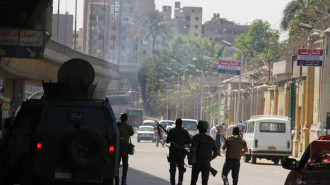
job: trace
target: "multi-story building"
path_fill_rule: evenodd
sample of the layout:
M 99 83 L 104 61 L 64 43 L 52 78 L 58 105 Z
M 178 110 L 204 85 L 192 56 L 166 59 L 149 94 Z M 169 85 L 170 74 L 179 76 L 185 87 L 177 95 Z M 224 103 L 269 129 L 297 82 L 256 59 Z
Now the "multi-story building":
M 71 15 L 67 12 L 64 14 L 53 14 L 52 17 L 52 32 L 51 39 L 63 44 L 69 47 L 72 47 L 73 45 L 73 15 Z
M 110 15 L 110 1 L 96 0 L 93 1 L 89 0 L 85 0 L 84 9 L 85 10 L 84 15 L 84 28 L 83 52 L 85 53 L 106 60 L 110 60 L 110 53 L 108 49 L 110 42 L 110 24 L 111 20 Z
M 73 44 L 72 48 L 76 50 L 76 51 L 83 52 L 83 28 L 80 28 L 80 29 L 76 31 L 77 32 L 73 34 Z
M 178 24 L 179 28 L 178 29 L 180 34 L 188 34 L 200 37 L 202 36 L 202 15 L 203 11 L 202 7 L 185 7 L 181 8 L 181 3 L 179 2 L 175 2 L 175 6 L 174 19 L 178 20 Z
M 219 13 L 215 13 L 209 22 L 207 20 L 203 26 L 203 37 L 213 37 L 214 39 L 217 43 L 221 43 L 222 40 L 225 40 L 231 43 L 234 43 L 234 41 L 240 34 L 244 34 L 248 33 L 248 25 L 239 25 L 232 21 L 228 21 L 227 19 L 223 18 L 221 18 Z

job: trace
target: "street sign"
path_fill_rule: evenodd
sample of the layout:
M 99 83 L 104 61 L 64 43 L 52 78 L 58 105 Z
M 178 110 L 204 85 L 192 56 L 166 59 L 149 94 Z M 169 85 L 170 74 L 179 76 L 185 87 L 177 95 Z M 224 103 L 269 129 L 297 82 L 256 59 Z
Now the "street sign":
M 218 73 L 224 74 L 239 75 L 240 75 L 241 71 L 241 62 L 239 61 L 233 61 L 219 60 L 218 69 Z
M 3 57 L 29 58 L 39 58 L 43 57 L 44 45 L 44 33 L 43 31 L 33 30 L 23 30 L 8 28 L 1 28 L 0 31 L 0 56 Z
M 311 49 L 298 49 L 297 62 L 297 66 L 303 66 L 318 67 L 322 67 L 323 65 L 323 50 Z

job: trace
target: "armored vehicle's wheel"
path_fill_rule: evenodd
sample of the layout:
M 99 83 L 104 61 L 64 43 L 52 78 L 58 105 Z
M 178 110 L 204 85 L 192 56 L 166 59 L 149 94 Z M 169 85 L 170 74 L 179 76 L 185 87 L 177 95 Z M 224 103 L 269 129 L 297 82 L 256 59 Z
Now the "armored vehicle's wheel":
M 85 129 L 79 129 L 73 133 L 70 134 L 67 141 L 66 149 L 65 153 L 69 162 L 77 169 L 89 169 L 97 166 L 101 164 L 104 160 L 106 156 L 107 152 L 107 146 L 105 138 L 101 134 L 101 133 L 95 130 L 91 129 L 83 128 Z
M 277 158 L 278 159 L 274 159 L 273 161 L 275 165 L 278 165 L 279 163 L 279 159 Z

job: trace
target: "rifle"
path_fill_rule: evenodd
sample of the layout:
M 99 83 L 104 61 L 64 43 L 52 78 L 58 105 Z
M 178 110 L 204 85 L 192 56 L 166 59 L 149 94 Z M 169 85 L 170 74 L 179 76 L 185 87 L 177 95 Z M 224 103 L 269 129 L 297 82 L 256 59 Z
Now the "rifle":
M 188 151 L 183 147 L 174 142 L 171 142 L 171 144 L 174 144 L 172 145 L 186 153 L 188 156 L 189 152 L 190 151 Z M 157 126 L 158 132 L 160 132 L 159 127 L 162 128 L 165 133 L 168 134 L 170 133 L 161 125 L 160 125 L 158 121 L 154 120 L 157 124 L 159 126 L 158 128 Z M 211 165 L 209 170 L 211 174 L 215 177 L 218 171 L 213 168 L 212 169 Z

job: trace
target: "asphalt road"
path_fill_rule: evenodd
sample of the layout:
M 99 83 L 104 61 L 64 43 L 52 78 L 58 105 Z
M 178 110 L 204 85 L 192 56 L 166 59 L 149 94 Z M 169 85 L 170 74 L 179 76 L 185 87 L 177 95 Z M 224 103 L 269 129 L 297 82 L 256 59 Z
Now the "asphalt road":
M 127 182 L 130 185 L 169 185 L 169 163 L 167 162 L 168 148 L 166 147 L 156 147 L 156 144 L 149 141 L 141 141 L 141 143 L 136 143 L 136 134 L 132 138 L 133 145 L 135 143 L 135 155 L 129 157 L 129 168 Z M 289 171 L 282 168 L 281 165 L 274 165 L 271 161 L 265 160 L 257 160 L 257 164 L 245 163 L 242 158 L 239 179 L 239 184 L 244 185 L 277 185 L 284 184 L 287 175 Z M 223 156 L 218 157 L 211 162 L 212 167 L 219 171 L 216 177 L 210 176 L 208 185 L 222 185 L 221 172 L 225 157 Z M 188 185 L 190 184 L 191 168 L 187 167 L 187 170 L 184 176 L 183 184 Z M 199 176 L 198 184 L 201 184 L 201 177 Z M 231 175 L 229 175 L 229 183 L 231 184 Z

